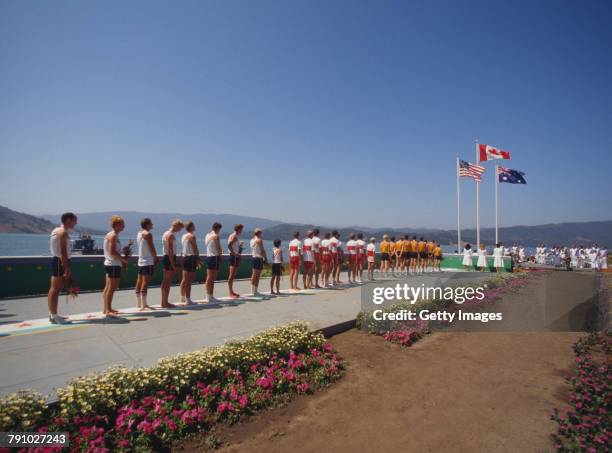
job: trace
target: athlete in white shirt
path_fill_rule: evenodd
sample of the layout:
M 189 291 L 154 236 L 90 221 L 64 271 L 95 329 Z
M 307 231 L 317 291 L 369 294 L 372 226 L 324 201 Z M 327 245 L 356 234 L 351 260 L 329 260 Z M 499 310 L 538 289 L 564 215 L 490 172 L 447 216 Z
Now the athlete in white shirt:
M 315 266 L 314 245 L 313 239 L 314 235 L 313 231 L 307 231 L 307 236 L 304 240 L 303 245 L 303 263 L 304 267 L 303 276 L 303 283 L 305 289 L 314 288 L 314 270 Z
M 348 255 L 348 282 L 351 283 L 356 282 L 356 278 L 357 246 L 355 238 L 355 234 L 351 233 L 349 236 L 349 239 L 346 244 Z
M 229 264 L 228 285 L 229 293 L 229 297 L 236 298 L 240 295 L 236 293 L 233 288 L 233 283 L 241 261 L 242 248 L 243 246 L 240 237 L 244 228 L 242 224 L 236 224 L 233 231 L 228 238 Z
M 289 244 L 290 272 L 290 285 L 292 290 L 297 290 L 301 289 L 297 286 L 300 269 L 300 259 L 302 252 L 302 245 L 300 239 L 299 240 L 300 235 L 299 231 L 294 233 L 294 238 Z
M 169 302 L 169 297 L 170 291 L 176 270 L 176 243 L 175 234 L 182 230 L 184 226 L 183 221 L 176 219 L 172 221 L 169 229 L 162 236 L 162 252 L 163 256 L 162 260 L 164 272 L 163 273 L 163 279 L 160 287 L 161 291 L 161 308 L 172 308 L 176 306 Z
M 272 272 L 272 277 L 270 283 L 271 294 L 280 295 L 280 280 L 282 275 L 283 257 L 283 253 L 281 247 L 281 239 L 277 239 L 273 241 L 274 247 L 272 251 L 273 255 Z
M 192 305 L 196 303 L 191 300 L 191 289 L 193 280 L 200 265 L 200 255 L 195 232 L 195 225 L 191 220 L 185 224 L 186 233 L 182 237 L 181 241 L 182 247 L 182 262 L 183 266 L 182 279 L 180 285 L 181 297 L 181 301 L 188 305 Z
M 357 280 L 360 284 L 362 281 L 362 276 L 365 263 L 366 253 L 366 244 L 363 238 L 363 234 L 359 233 L 357 236 Z
M 333 231 L 330 238 L 329 243 L 329 247 L 331 259 L 330 265 L 331 269 L 331 285 L 333 286 L 336 282 L 336 270 L 338 266 L 338 244 L 339 242 L 336 236 L 337 231 Z
M 211 303 L 217 302 L 217 300 L 214 296 L 214 283 L 220 268 L 222 253 L 220 238 L 220 232 L 222 227 L 221 223 L 215 222 L 212 226 L 211 230 L 205 237 L 207 272 L 207 276 L 205 285 L 206 291 L 206 302 Z
M 327 232 L 324 237 L 320 244 L 321 259 L 322 269 L 322 283 L 323 287 L 328 287 L 330 282 L 330 276 L 332 268 L 331 261 L 331 257 L 330 244 L 331 233 Z
M 314 280 L 316 288 L 320 288 L 320 280 L 322 267 L 321 260 L 320 246 L 321 240 L 319 236 L 320 232 L 318 228 L 313 229 L 313 239 L 312 237 L 313 245 L 313 250 L 315 262 L 315 276 Z
M 254 231 L 254 235 L 250 242 L 252 257 L 252 278 L 251 276 L 252 293 L 255 297 L 260 295 L 258 288 L 261 271 L 265 262 L 267 262 L 266 252 L 261 238 L 262 234 L 262 230 L 257 227 Z
M 120 312 L 112 308 L 112 300 L 120 281 L 121 271 L 124 266 L 127 266 L 128 260 L 121 255 L 121 245 L 118 236 L 125 228 L 125 224 L 123 218 L 119 216 L 112 216 L 110 220 L 112 230 L 104 237 L 104 254 L 105 258 L 104 262 L 106 274 L 106 278 L 105 287 L 103 291 L 103 301 L 104 307 L 103 312 L 106 317 L 116 317 Z
M 137 235 L 138 259 L 138 274 L 135 288 L 138 306 L 139 310 L 152 309 L 147 303 L 147 296 L 148 286 L 154 272 L 158 259 L 151 231 L 153 228 L 153 224 L 150 218 L 145 218 L 141 220 L 141 230 Z
M 374 280 L 374 271 L 376 263 L 376 240 L 374 237 L 370 237 L 370 242 L 367 246 L 366 253 L 367 253 L 368 273 L 368 278 L 370 281 Z
M 50 288 L 48 294 L 48 300 L 49 322 L 53 324 L 68 324 L 71 322 L 58 315 L 58 301 L 59 295 L 63 287 L 71 280 L 71 275 L 70 256 L 71 252 L 69 231 L 77 225 L 77 217 L 74 213 L 68 212 L 61 215 L 61 226 L 56 227 L 51 233 L 50 238 L 50 251 L 52 256 L 51 267 L 52 271 L 51 276 Z

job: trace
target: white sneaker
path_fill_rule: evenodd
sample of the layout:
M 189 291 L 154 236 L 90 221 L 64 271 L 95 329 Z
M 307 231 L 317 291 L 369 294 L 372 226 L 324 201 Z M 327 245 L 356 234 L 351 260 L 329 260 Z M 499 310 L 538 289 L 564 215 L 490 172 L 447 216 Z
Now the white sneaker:
M 61 325 L 66 324 L 70 324 L 73 323 L 69 320 L 63 318 L 56 314 L 52 314 L 49 319 L 51 324 L 56 324 Z

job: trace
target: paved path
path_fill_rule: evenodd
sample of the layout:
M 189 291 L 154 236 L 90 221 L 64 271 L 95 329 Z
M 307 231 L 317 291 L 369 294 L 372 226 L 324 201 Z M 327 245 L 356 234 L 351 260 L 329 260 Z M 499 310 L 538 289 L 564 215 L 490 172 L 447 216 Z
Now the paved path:
M 248 299 L 212 305 L 180 306 L 172 310 L 156 310 L 152 312 L 138 312 L 133 308 L 136 304 L 133 290 L 118 291 L 112 306 L 127 314 L 119 319 L 108 321 L 101 319 L 101 293 L 82 294 L 75 300 L 67 302 L 63 295 L 60 299 L 60 313 L 78 321 L 68 326 L 49 325 L 47 318 L 46 297 L 40 297 L 0 301 L 0 396 L 27 388 L 53 395 L 54 389 L 63 386 L 71 378 L 120 364 L 128 366 L 149 366 L 162 357 L 222 343 L 227 340 L 248 337 L 269 327 L 297 320 L 307 321 L 313 330 L 353 319 L 360 310 L 360 287 L 348 285 L 342 288 L 323 290 L 311 290 L 292 293 L 286 290 L 282 296 L 259 299 Z M 238 281 L 235 286 L 240 294 L 250 292 L 250 281 Z M 149 290 L 149 303 L 154 304 L 159 302 L 159 288 Z M 227 296 L 227 284 L 221 281 L 216 292 L 218 297 Z M 194 299 L 205 294 L 202 285 L 195 285 L 193 289 Z M 179 298 L 179 290 L 174 286 L 171 291 L 171 302 Z M 261 290 L 269 289 L 269 279 L 262 279 Z

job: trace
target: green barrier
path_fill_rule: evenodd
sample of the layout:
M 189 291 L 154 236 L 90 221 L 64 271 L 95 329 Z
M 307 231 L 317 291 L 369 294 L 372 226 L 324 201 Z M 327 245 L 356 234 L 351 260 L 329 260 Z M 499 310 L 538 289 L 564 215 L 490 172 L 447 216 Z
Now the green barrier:
M 51 257 L 0 257 L 0 299 L 43 295 L 47 293 L 49 289 L 51 270 Z M 101 291 L 105 284 L 105 271 L 102 256 L 72 256 L 71 261 L 71 266 L 73 277 L 82 292 Z M 127 270 L 123 268 L 119 287 L 122 289 L 135 287 L 137 275 L 137 257 L 130 257 Z M 244 255 L 235 278 L 245 278 L 250 277 L 252 268 L 250 255 Z M 228 257 L 224 255 L 217 279 L 226 281 L 229 269 Z M 159 263 L 151 280 L 151 285 L 155 286 L 161 283 L 163 275 L 163 266 Z M 204 282 L 206 275 L 205 257 L 202 257 L 202 266 L 196 273 L 194 283 Z M 173 283 L 178 285 L 181 277 L 180 266 L 175 275 Z

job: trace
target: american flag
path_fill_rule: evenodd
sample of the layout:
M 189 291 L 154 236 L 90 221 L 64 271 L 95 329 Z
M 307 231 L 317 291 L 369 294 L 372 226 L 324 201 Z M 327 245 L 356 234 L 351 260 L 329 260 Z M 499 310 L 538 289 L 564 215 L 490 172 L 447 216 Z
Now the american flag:
M 468 177 L 473 179 L 478 182 L 482 181 L 481 180 L 481 176 L 485 169 L 484 167 L 474 164 L 472 164 L 466 161 L 459 159 L 459 177 Z

